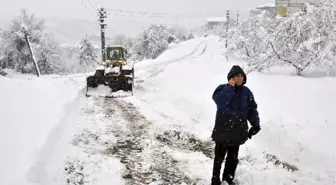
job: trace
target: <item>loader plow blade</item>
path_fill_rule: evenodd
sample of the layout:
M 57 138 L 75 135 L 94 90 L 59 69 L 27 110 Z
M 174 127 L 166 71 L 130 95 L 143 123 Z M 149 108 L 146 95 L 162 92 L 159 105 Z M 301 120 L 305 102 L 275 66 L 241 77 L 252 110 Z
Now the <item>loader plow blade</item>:
M 99 85 L 99 86 L 95 88 L 89 87 L 87 86 L 85 95 L 87 96 L 85 97 L 93 97 L 110 98 L 121 98 L 126 97 L 133 96 L 133 92 L 129 91 L 123 91 L 121 90 L 114 92 L 110 89 L 110 87 L 103 85 Z

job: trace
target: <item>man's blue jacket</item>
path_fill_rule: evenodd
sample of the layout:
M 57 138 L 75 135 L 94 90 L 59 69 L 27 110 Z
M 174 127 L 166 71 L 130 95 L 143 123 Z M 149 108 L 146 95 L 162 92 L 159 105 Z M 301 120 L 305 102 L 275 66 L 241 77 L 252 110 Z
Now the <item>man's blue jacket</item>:
M 215 90 L 212 97 L 217 106 L 217 109 L 215 125 L 212 134 L 212 139 L 217 142 L 228 145 L 240 145 L 245 143 L 248 138 L 248 126 L 247 121 L 249 121 L 252 126 L 259 126 L 259 114 L 257 110 L 257 105 L 254 99 L 253 94 L 248 87 L 244 86 L 247 80 L 246 75 L 242 69 L 238 66 L 234 66 L 231 70 L 228 75 L 228 80 L 237 74 L 243 74 L 244 78 L 244 83 L 240 86 L 232 86 L 228 84 L 223 84 L 218 86 Z

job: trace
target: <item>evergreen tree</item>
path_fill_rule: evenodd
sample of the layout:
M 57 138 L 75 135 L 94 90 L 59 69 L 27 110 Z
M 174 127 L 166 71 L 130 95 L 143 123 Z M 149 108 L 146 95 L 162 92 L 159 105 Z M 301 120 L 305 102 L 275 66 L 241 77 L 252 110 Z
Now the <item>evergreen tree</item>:
M 84 69 L 80 71 L 85 72 L 90 71 L 97 66 L 98 63 L 95 49 L 86 36 L 81 42 L 80 45 L 79 64 L 82 69 Z

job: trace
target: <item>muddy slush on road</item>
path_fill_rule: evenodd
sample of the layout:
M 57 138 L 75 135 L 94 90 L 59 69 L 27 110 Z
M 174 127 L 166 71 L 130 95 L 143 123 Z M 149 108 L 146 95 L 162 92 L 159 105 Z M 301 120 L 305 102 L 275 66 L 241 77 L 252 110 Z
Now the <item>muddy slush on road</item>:
M 180 169 L 178 165 L 178 161 L 173 158 L 170 151 L 177 150 L 192 152 L 201 152 L 206 156 L 212 158 L 212 153 L 213 143 L 210 141 L 202 141 L 190 133 L 185 133 L 172 129 L 163 131 L 157 128 L 158 126 L 146 119 L 133 104 L 124 101 L 120 99 L 104 99 L 91 97 L 92 104 L 83 110 L 84 115 L 95 123 L 100 122 L 104 122 L 106 129 L 94 130 L 84 129 L 82 133 L 76 135 L 73 139 L 73 145 L 83 148 L 88 152 L 94 154 L 99 153 L 106 157 L 118 158 L 124 166 L 121 175 L 126 185 L 132 185 L 157 184 L 163 185 L 180 184 L 194 185 L 203 184 L 200 179 L 194 179 Z M 70 166 L 67 172 L 73 176 L 67 179 L 68 184 L 88 184 L 93 182 L 84 181 L 84 174 L 73 171 L 69 173 Z M 105 139 L 110 137 L 114 139 Z M 83 166 L 78 169 L 86 167 Z

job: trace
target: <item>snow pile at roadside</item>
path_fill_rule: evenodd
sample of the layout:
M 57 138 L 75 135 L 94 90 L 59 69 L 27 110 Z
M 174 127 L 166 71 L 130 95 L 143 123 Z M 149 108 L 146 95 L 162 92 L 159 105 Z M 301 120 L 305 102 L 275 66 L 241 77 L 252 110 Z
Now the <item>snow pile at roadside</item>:
M 164 70 L 166 66 L 172 63 L 187 60 L 198 55 L 203 51 L 205 38 L 199 38 L 195 39 L 194 39 L 182 42 L 171 47 L 161 54 L 158 58 L 154 60 L 152 59 L 141 61 L 135 64 L 134 69 L 135 67 L 135 78 L 136 82 L 140 83 L 144 81 L 144 79 L 149 78 L 156 75 Z
M 336 113 L 335 97 L 336 93 L 334 84 L 336 80 L 332 77 L 320 78 L 309 78 L 273 75 L 263 75 L 256 73 L 249 75 L 253 80 L 250 86 L 258 96 L 260 109 L 263 122 L 263 131 L 255 140 L 255 144 L 267 151 L 276 155 L 287 162 L 298 166 L 300 170 L 308 173 L 319 174 L 321 179 L 326 180 L 329 178 L 335 178 L 335 156 L 336 152 L 335 139 L 335 130 L 336 126 L 335 111 Z M 260 81 L 268 86 L 263 85 Z
M 0 155 L 0 184 L 6 185 L 9 184 L 18 184 L 22 185 L 27 184 L 26 179 L 30 178 L 28 172 L 37 160 L 41 161 L 41 153 L 51 156 L 43 156 L 46 160 L 53 155 L 53 146 L 46 146 L 47 142 L 52 142 L 47 145 L 57 144 L 59 138 L 62 133 L 62 127 L 58 127 L 58 132 L 55 132 L 52 139 L 50 135 L 52 130 L 61 124 L 61 120 L 71 108 L 65 109 L 65 106 L 70 106 L 78 96 L 80 85 L 70 78 L 64 78 L 56 79 L 49 77 L 42 77 L 38 78 L 31 76 L 28 77 L 11 75 L 12 78 L 4 77 L 0 77 L 0 110 L 1 114 L 0 119 L 0 142 L 2 147 L 2 151 Z M 49 148 L 51 151 L 44 151 L 45 147 Z M 37 174 L 42 177 L 45 174 Z

